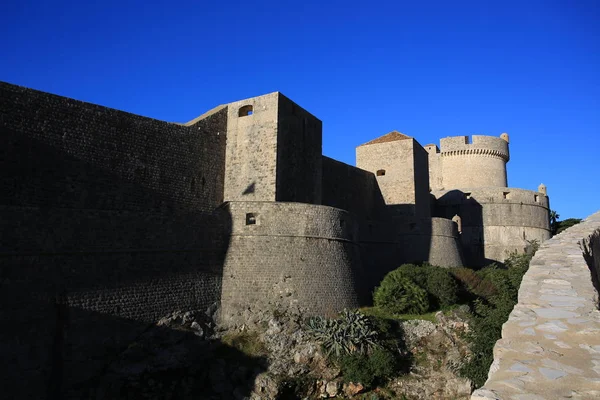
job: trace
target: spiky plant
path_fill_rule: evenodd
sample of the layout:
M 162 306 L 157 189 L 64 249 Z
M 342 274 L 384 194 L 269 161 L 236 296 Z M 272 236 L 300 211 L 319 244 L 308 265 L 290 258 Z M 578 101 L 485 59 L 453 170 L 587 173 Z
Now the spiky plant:
M 338 357 L 345 354 L 349 354 L 358 353 L 365 354 L 377 346 L 378 333 L 374 328 L 370 320 L 363 314 L 357 310 L 350 310 L 344 309 L 340 314 L 338 318 L 332 319 L 317 316 L 309 319 L 307 325 L 307 329 L 314 339 L 321 343 L 328 355 L 334 355 Z

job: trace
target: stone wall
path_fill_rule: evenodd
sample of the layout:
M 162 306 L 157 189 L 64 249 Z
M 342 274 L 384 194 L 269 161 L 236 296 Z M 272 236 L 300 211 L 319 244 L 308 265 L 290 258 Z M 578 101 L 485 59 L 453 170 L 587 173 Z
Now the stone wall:
M 428 193 L 428 175 L 427 152 L 412 138 L 406 137 L 402 139 L 376 143 L 367 143 L 356 148 L 356 163 L 358 167 L 374 174 L 386 204 L 395 207 L 396 215 L 427 217 L 430 212 Z
M 494 360 L 484 387 L 475 391 L 472 396 L 472 400 L 511 399 L 556 399 L 560 398 L 589 399 L 600 398 L 600 313 L 598 309 L 598 276 L 600 264 L 600 211 L 544 243 L 534 257 L 519 289 L 519 300 L 502 329 L 502 338 L 494 346 Z
M 177 309 L 202 309 L 218 299 L 220 293 L 222 262 L 228 243 L 228 214 L 212 211 L 223 201 L 223 187 L 227 110 L 221 110 L 189 126 L 168 123 L 0 82 L 0 133 L 4 141 L 0 151 L 0 272 L 2 289 L 0 293 L 0 352 L 4 361 L 1 378 L 5 396 L 17 398 L 46 398 L 48 378 L 60 372 L 64 374 L 64 387 L 71 388 L 95 374 L 119 347 L 146 328 L 145 324 Z
M 237 316 L 251 305 L 259 307 L 263 304 L 299 305 L 314 314 L 331 315 L 346 307 L 358 307 L 362 272 L 359 249 L 357 242 L 358 228 L 353 216 L 343 210 L 322 206 L 297 203 L 250 202 L 230 202 L 224 206 L 232 216 L 232 237 L 223 272 L 222 300 L 222 318 L 224 322 L 235 321 Z
M 322 156 L 322 125 L 321 121 L 283 95 L 279 92 L 278 107 L 277 146 L 277 190 L 276 201 L 298 202 L 314 204 L 321 204 Z
M 435 216 L 451 219 L 455 215 L 461 216 L 462 222 L 461 240 L 466 266 L 482 266 L 495 261 L 501 262 L 513 251 L 523 252 L 527 246 L 529 241 L 536 240 L 541 243 L 550 237 L 548 197 L 541 193 L 515 188 L 482 188 L 464 189 L 433 192 L 436 198 Z
M 370 172 L 346 164 L 324 156 L 322 158 L 322 204 L 325 205 L 345 210 L 356 216 L 361 221 L 377 219 L 381 216 L 382 212 L 385 207 L 385 203 L 374 174 Z
M 224 199 L 228 201 L 242 200 L 247 201 L 276 201 L 277 138 L 278 108 L 279 94 L 276 92 L 228 104 L 228 110 L 225 190 Z M 251 114 L 247 113 L 251 110 Z

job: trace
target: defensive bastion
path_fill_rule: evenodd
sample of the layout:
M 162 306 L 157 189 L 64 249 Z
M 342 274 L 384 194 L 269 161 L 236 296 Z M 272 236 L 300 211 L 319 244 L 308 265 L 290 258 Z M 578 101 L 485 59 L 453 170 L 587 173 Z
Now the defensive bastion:
M 427 262 L 447 267 L 502 262 L 511 250 L 523 251 L 529 240 L 549 237 L 547 193 L 507 188 L 505 164 L 508 159 L 508 137 L 465 137 L 442 139 L 440 161 L 436 163 L 437 146 L 423 148 L 416 140 L 395 131 L 357 147 L 357 168 L 321 155 L 321 121 L 278 92 L 219 106 L 185 124 L 164 122 L 0 82 L 0 132 L 2 136 L 0 180 L 0 265 L 2 282 L 0 318 L 0 351 L 9 367 L 2 375 L 3 383 L 22 398 L 40 398 L 47 377 L 58 370 L 65 371 L 65 397 L 78 398 L 77 387 L 101 371 L 103 362 L 157 319 L 176 310 L 203 310 L 220 302 L 222 322 L 234 324 L 238 316 L 265 302 L 300 306 L 313 314 L 330 314 L 368 302 L 369 293 L 385 274 L 404 262 Z M 479 162 L 495 179 L 489 182 L 473 174 Z M 453 181 L 446 176 L 459 173 L 461 181 Z M 470 168 L 459 169 L 462 156 Z M 477 145 L 475 151 L 458 148 Z

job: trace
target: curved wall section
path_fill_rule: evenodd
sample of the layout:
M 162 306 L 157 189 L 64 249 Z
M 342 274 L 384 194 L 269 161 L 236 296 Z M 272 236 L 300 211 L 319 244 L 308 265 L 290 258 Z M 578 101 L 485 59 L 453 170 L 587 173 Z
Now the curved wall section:
M 352 216 L 345 211 L 329 207 L 297 203 L 251 202 L 229 202 L 224 205 L 232 217 L 232 235 L 224 267 L 221 302 L 223 323 L 234 323 L 241 317 L 248 304 L 260 305 L 275 304 L 286 306 L 297 306 L 307 309 L 310 314 L 332 315 L 345 308 L 357 307 L 362 289 L 359 285 L 361 274 L 360 251 L 356 242 L 357 226 Z
M 506 163 L 509 159 L 508 142 L 502 138 L 482 135 L 473 135 L 471 144 L 468 136 L 449 137 L 441 140 L 440 145 L 441 151 L 440 155 L 443 187 L 448 188 L 475 187 L 507 187 Z
M 520 286 L 518 302 L 502 329 L 502 338 L 494 346 L 494 358 L 486 384 L 472 394 L 471 400 L 522 399 L 549 399 L 568 398 L 587 399 L 600 398 L 600 313 L 598 309 L 598 283 L 600 263 L 600 211 L 544 243 L 533 258 Z
M 527 190 L 510 188 L 474 188 L 435 192 L 436 200 L 436 215 L 448 218 L 458 215 L 462 218 L 461 242 L 467 266 L 482 266 L 494 261 L 501 262 L 513 251 L 523 252 L 532 240 L 536 240 L 540 243 L 550 238 L 548 197 L 541 193 Z
M 432 232 L 430 244 L 429 259 L 429 264 L 450 267 L 462 267 L 463 263 L 458 233 L 457 228 L 457 224 L 451 220 L 443 218 L 432 218 Z

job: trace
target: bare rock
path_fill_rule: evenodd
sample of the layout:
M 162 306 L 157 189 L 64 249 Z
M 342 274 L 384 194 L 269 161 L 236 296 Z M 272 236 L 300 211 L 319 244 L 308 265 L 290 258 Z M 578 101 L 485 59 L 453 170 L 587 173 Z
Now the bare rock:
M 356 383 L 351 382 L 349 383 L 344 385 L 343 391 L 346 396 L 351 397 L 356 395 L 364 391 L 364 386 L 360 383 L 354 384 Z

